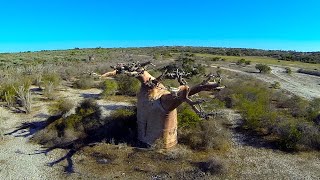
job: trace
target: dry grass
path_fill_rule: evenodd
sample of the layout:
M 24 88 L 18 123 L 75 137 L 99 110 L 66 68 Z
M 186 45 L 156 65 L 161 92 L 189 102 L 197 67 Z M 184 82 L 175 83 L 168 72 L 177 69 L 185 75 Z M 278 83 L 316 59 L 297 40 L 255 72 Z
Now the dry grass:
M 137 98 L 132 96 L 114 95 L 116 96 L 107 96 L 103 98 L 108 101 L 119 102 L 129 102 L 133 104 L 136 104 L 137 100 Z
M 157 151 L 153 150 L 139 149 L 121 145 L 100 144 L 93 147 L 87 147 L 78 152 L 74 159 L 78 169 L 84 174 L 86 174 L 90 177 L 104 177 L 108 179 L 116 178 L 125 179 L 179 179 L 184 176 L 184 179 L 193 179 L 195 174 L 201 174 L 203 178 L 208 179 L 220 177 L 221 176 L 216 174 L 222 174 L 221 169 L 224 169 L 224 165 L 217 161 L 217 163 L 210 163 L 209 166 L 204 166 L 202 162 L 209 162 L 213 158 L 209 158 L 210 156 L 214 156 L 214 154 L 199 152 L 193 152 L 185 147 L 183 146 L 178 146 L 174 149 L 168 150 L 159 150 Z M 219 169 L 218 173 L 214 172 Z M 211 171 L 208 173 L 204 172 Z

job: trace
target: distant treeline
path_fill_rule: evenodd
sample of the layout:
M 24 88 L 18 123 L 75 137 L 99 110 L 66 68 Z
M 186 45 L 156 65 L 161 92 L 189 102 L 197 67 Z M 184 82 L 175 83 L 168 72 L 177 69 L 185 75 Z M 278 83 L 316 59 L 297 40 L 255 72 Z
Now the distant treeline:
M 180 46 L 163 46 L 161 47 L 151 47 L 163 51 L 164 53 L 167 52 L 175 52 L 179 53 L 179 52 L 202 53 L 225 56 L 259 56 L 272 57 L 280 60 L 293 61 L 299 61 L 309 63 L 320 63 L 320 52 L 299 52 L 293 51 L 271 50 L 252 49 L 242 48 L 228 48 L 206 47 L 202 47 Z

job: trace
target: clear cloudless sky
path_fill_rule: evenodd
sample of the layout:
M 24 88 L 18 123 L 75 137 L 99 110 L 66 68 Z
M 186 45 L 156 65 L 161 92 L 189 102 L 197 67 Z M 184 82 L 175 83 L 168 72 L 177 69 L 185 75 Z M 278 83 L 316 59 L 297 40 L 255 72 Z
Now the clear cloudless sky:
M 2 0 L 0 4 L 0 52 L 7 52 L 32 51 L 50 49 L 61 49 L 95 47 L 131 47 L 173 45 L 228 47 L 236 47 L 306 51 L 320 51 L 320 0 L 134 0 L 23 0 Z

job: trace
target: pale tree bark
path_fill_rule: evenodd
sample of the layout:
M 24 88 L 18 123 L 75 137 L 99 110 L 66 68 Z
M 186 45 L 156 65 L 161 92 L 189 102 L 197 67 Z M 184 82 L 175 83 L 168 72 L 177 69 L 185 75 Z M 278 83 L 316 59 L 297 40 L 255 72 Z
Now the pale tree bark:
M 143 64 L 135 63 L 126 65 L 121 63 L 113 67 L 116 70 L 101 75 L 101 77 L 107 77 L 116 75 L 122 73 L 135 77 L 141 82 L 141 89 L 137 96 L 138 100 L 137 107 L 138 140 L 148 146 L 153 146 L 155 143 L 160 141 L 162 148 L 171 148 L 177 144 L 177 129 L 178 125 L 177 118 L 177 107 L 181 105 L 184 102 L 188 103 L 197 114 L 206 119 L 210 114 L 204 112 L 200 105 L 204 101 L 192 101 L 189 97 L 202 91 L 207 91 L 218 90 L 225 87 L 220 86 L 220 82 L 209 82 L 214 76 L 209 74 L 208 78 L 201 83 L 190 88 L 183 79 L 183 73 L 178 71 L 171 73 L 164 72 L 160 77 L 156 78 L 154 77 L 145 70 L 145 66 L 151 64 L 148 62 Z M 161 83 L 161 79 L 167 77 L 172 79 L 176 79 L 182 84 L 178 88 L 168 89 Z

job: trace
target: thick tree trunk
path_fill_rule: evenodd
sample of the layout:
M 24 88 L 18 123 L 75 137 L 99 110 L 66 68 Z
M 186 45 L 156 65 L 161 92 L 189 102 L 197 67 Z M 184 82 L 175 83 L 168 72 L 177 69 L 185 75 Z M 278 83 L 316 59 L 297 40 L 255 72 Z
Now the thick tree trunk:
M 201 91 L 210 91 L 216 89 L 220 89 L 219 83 L 208 81 L 213 77 L 211 76 L 206 80 L 190 89 L 189 86 L 185 85 L 180 86 L 175 92 L 170 92 L 155 78 L 146 71 L 144 71 L 141 67 L 133 69 L 131 66 L 125 66 L 120 64 L 114 68 L 118 70 L 116 70 L 103 74 L 102 77 L 113 76 L 119 72 L 127 74 L 127 75 L 136 77 L 141 83 L 141 89 L 137 96 L 138 100 L 137 109 L 138 140 L 143 143 L 149 146 L 160 145 L 160 148 L 171 148 L 177 144 L 177 129 L 178 125 L 177 118 L 177 112 L 176 108 L 184 102 L 185 102 L 192 106 L 194 111 L 201 116 L 203 116 L 203 112 L 195 107 L 200 102 L 194 102 L 188 97 Z
M 156 89 L 156 88 L 149 90 L 142 85 L 141 89 L 138 95 L 137 112 L 138 134 L 138 140 L 142 142 L 151 146 L 155 144 L 159 144 L 164 148 L 171 148 L 177 144 L 177 110 L 175 109 L 169 111 L 165 109 L 161 101 L 161 96 L 164 94 L 169 94 L 169 92 L 165 90 L 161 89 Z

